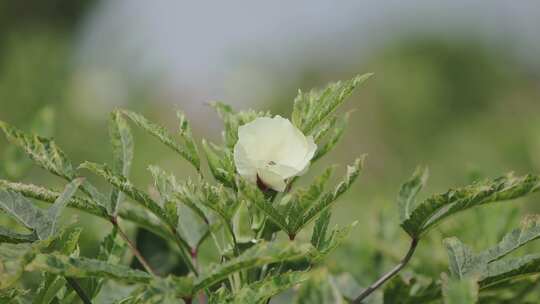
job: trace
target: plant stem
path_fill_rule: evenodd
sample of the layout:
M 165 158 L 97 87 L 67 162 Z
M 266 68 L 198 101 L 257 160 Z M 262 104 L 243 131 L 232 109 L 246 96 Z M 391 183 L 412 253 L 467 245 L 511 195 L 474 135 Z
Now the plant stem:
M 139 251 L 130 240 L 123 230 L 121 228 L 119 225 L 116 217 L 112 217 L 111 219 L 111 223 L 115 226 L 121 237 L 126 243 L 134 255 L 141 264 L 145 269 L 147 272 L 155 276 L 157 276 L 155 272 Z
M 90 299 L 86 294 L 85 292 L 80 286 L 75 279 L 68 277 L 65 278 L 70 287 L 77 293 L 77 294 L 84 304 L 92 304 L 91 300 Z
M 404 258 L 393 268 L 388 272 L 381 277 L 362 292 L 356 299 L 352 301 L 352 303 L 359 304 L 374 291 L 384 284 L 387 281 L 393 277 L 397 274 L 406 266 L 413 255 L 418 244 L 419 239 L 413 238 L 411 241 L 410 246 Z

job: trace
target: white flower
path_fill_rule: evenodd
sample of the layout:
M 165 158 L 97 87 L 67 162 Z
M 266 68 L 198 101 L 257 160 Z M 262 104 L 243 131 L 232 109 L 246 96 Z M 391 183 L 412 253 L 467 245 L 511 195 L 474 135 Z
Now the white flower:
M 262 117 L 239 127 L 238 132 L 239 139 L 234 148 L 234 161 L 239 174 L 253 183 L 261 183 L 266 187 L 282 192 L 286 189 L 288 179 L 295 176 L 302 175 L 307 169 L 317 147 L 311 135 L 307 137 L 288 120 L 279 116 L 273 118 Z

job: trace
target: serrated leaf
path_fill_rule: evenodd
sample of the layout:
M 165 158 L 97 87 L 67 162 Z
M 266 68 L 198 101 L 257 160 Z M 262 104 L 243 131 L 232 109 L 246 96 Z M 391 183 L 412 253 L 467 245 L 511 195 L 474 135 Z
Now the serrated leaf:
M 56 144 L 53 140 L 37 136 L 28 135 L 16 128 L 0 120 L 0 127 L 3 131 L 10 142 L 24 150 L 26 154 L 40 166 L 56 175 L 71 181 L 75 176 L 75 172 L 70 161 L 69 161 L 64 153 Z
M 245 251 L 240 255 L 224 263 L 211 268 L 209 272 L 202 273 L 199 277 L 194 289 L 195 292 L 210 287 L 226 278 L 231 274 L 239 271 L 261 266 L 277 262 L 281 262 L 294 260 L 306 257 L 312 246 L 304 245 L 299 245 L 292 242 L 282 244 L 275 242 L 268 243 L 266 242 L 260 242 Z
M 198 149 L 196 145 L 192 135 L 191 126 L 189 122 L 186 118 L 184 113 L 181 111 L 177 111 L 177 117 L 179 120 L 179 135 L 183 140 L 186 151 L 186 153 L 190 155 L 190 158 L 194 160 L 198 164 L 200 164 L 199 154 Z
M 0 189 L 0 209 L 1 209 L 27 228 L 35 232 L 39 239 L 44 239 L 49 236 L 52 228 L 50 219 L 45 212 L 37 207 L 30 201 L 23 196 L 13 191 Z
M 32 198 L 46 202 L 51 203 L 55 202 L 62 193 L 42 187 L 30 184 L 17 183 L 4 180 L 0 180 L 0 188 L 5 188 L 23 195 Z M 107 217 L 107 212 L 105 208 L 92 200 L 84 197 L 73 197 L 68 203 L 68 207 L 75 208 L 100 217 Z
M 55 201 L 47 210 L 47 215 L 51 222 L 51 225 L 49 235 L 46 235 L 45 238 L 50 236 L 56 233 L 57 227 L 57 223 L 59 219 L 61 213 L 65 207 L 74 195 L 79 187 L 83 183 L 84 179 L 80 178 L 74 180 L 67 185 L 62 193 Z
M 297 127 L 305 134 L 310 134 L 319 124 L 324 122 L 344 101 L 353 91 L 357 86 L 373 75 L 371 74 L 358 75 L 352 79 L 347 81 L 331 83 L 323 90 L 312 90 L 308 93 L 304 93 L 300 91 L 294 101 L 294 105 L 292 115 L 292 122 Z
M 22 243 L 30 243 L 35 241 L 38 239 L 36 233 L 24 234 L 12 231 L 6 228 L 0 226 L 0 243 L 11 243 L 15 244 Z
M 77 254 L 78 250 L 78 241 L 82 228 L 76 226 L 73 222 L 71 225 L 63 229 L 53 238 L 49 245 L 39 251 L 43 253 L 50 253 L 55 252 L 66 255 Z M 49 273 L 42 273 L 41 282 L 32 303 L 50 303 L 56 296 L 66 283 L 66 279 L 61 276 Z
M 150 121 L 143 116 L 137 113 L 131 111 L 125 110 L 120 110 L 120 112 L 126 116 L 134 123 L 139 127 L 143 129 L 159 140 L 167 146 L 176 152 L 182 157 L 189 162 L 198 170 L 200 170 L 200 163 L 199 159 L 197 155 L 193 155 L 188 149 L 184 149 L 180 144 L 176 142 L 165 128 Z
M 232 220 L 233 230 L 236 237 L 236 241 L 240 243 L 249 243 L 254 240 L 255 237 L 254 232 L 251 228 L 251 219 L 249 209 L 246 201 L 241 201 L 239 206 Z
M 28 170 L 32 163 L 26 156 L 24 152 L 19 149 L 14 145 L 10 145 L 5 149 L 3 154 L 4 158 L 3 162 L 4 166 L 5 172 L 10 178 L 21 178 Z M 55 112 L 53 108 L 49 106 L 45 106 L 37 112 L 32 121 L 29 130 L 34 134 L 47 138 L 53 137 L 53 135 Z
M 525 276 L 540 273 L 540 255 L 535 254 L 517 258 L 511 258 L 495 261 L 489 264 L 484 272 L 480 277 L 479 282 L 481 288 L 485 288 L 494 285 L 516 278 L 521 278 Z
M 8 243 L 0 243 L 0 290 L 2 290 L 11 287 L 19 279 L 23 272 L 26 265 L 32 260 L 36 253 L 48 247 L 55 238 L 50 238 L 45 240 L 41 240 L 31 243 L 12 244 Z
M 348 124 L 349 115 L 348 113 L 341 119 L 335 122 L 328 127 L 333 129 L 327 131 L 331 134 L 324 144 L 319 145 L 312 160 L 313 163 L 324 156 L 334 149 L 334 148 L 341 139 Z M 323 136 L 327 134 L 319 134 L 319 136 Z
M 345 238 L 349 236 L 351 230 L 359 223 L 355 221 L 351 224 L 342 228 L 335 227 L 332 231 L 319 245 L 316 252 L 311 257 L 314 263 L 321 261 L 323 259 L 339 246 L 345 239 Z
M 415 199 L 417 195 L 420 191 L 425 185 L 428 179 L 429 173 L 427 168 L 418 167 L 415 171 L 410 179 L 401 186 L 398 196 L 397 201 L 400 217 L 401 222 L 408 220 L 411 212 L 415 206 Z
M 419 205 L 410 213 L 410 217 L 401 224 L 403 228 L 411 237 L 416 238 L 449 216 L 461 211 L 478 206 L 490 203 L 515 199 L 536 191 L 540 190 L 540 177 L 532 175 L 527 175 L 520 177 L 516 177 L 510 174 L 502 177 L 451 190 L 445 193 L 432 196 Z
M 232 152 L 228 149 L 209 143 L 203 139 L 202 144 L 208 163 L 211 172 L 215 179 L 224 185 L 231 188 L 235 188 L 235 181 L 236 168 L 234 164 L 233 156 Z
M 246 303 L 259 304 L 265 304 L 273 296 L 278 294 L 299 284 L 308 280 L 311 275 L 307 272 L 288 272 L 280 275 L 268 277 L 262 280 L 242 288 L 228 299 L 218 299 L 220 300 L 212 299 L 211 298 L 210 303 L 220 304 L 224 303 L 233 304 L 242 304 Z
M 31 262 L 25 267 L 26 271 L 43 271 L 68 277 L 79 278 L 97 277 L 102 278 L 108 278 L 127 283 L 149 283 L 152 277 L 148 273 L 132 269 L 128 267 L 120 265 L 108 263 L 103 261 L 81 257 L 71 257 L 55 253 L 49 254 L 37 254 Z
M 315 248 L 319 249 L 323 248 L 324 244 L 326 240 L 326 235 L 331 216 L 331 212 L 328 210 L 324 210 L 319 217 L 315 223 L 311 239 L 311 243 Z
M 492 262 L 494 262 L 500 259 L 526 244 L 539 238 L 540 236 L 540 218 L 537 216 L 529 216 L 522 222 L 521 227 L 513 230 L 504 236 L 502 240 L 496 245 L 477 254 L 473 253 L 471 249 L 456 238 L 445 239 L 444 242 L 447 248 L 450 262 L 450 270 L 452 275 L 457 278 L 461 279 L 472 276 L 485 274 L 488 270 Z
M 291 232 L 295 234 L 303 227 L 308 224 L 318 216 L 322 212 L 323 212 L 336 202 L 337 199 L 348 190 L 357 178 L 363 167 L 365 156 L 361 156 L 363 157 L 356 159 L 353 165 L 347 166 L 347 172 L 344 180 L 337 185 L 334 191 L 325 193 L 316 204 L 313 205 L 304 215 L 301 221 L 297 222 L 294 227 L 291 227 Z
M 477 303 L 478 299 L 478 284 L 475 278 L 471 277 L 465 279 L 459 280 L 455 278 L 449 278 L 443 275 L 442 282 L 443 286 L 442 291 L 444 304 L 472 304 Z
M 117 228 L 113 226 L 112 230 L 101 242 L 97 258 L 98 260 L 105 261 L 112 264 L 119 264 L 125 253 L 127 249 L 126 243 L 118 236 Z M 83 284 L 90 298 L 94 298 L 97 296 L 106 280 L 102 278 L 88 278 Z
M 108 181 L 112 186 L 116 187 L 142 206 L 150 211 L 160 218 L 168 221 L 168 217 L 160 205 L 152 199 L 149 195 L 133 186 L 130 181 L 125 178 L 124 176 L 116 174 L 109 168 L 105 165 L 88 162 L 84 162 L 80 167 L 86 169 Z
M 237 181 L 239 191 L 242 196 L 246 198 L 249 202 L 255 206 L 260 210 L 275 224 L 282 230 L 290 235 L 290 231 L 286 221 L 286 217 L 280 213 L 278 209 L 274 208 L 271 203 L 264 196 L 264 195 L 256 186 L 242 178 L 238 178 Z
M 15 304 L 24 303 L 20 301 L 28 292 L 30 290 L 23 290 L 19 288 L 10 288 L 12 289 L 0 290 L 0 303 L 4 303 Z
M 468 274 L 474 263 L 473 258 L 473 253 L 471 249 L 456 238 L 454 237 L 452 238 L 448 238 L 443 241 L 448 253 L 450 273 L 451 273 L 453 277 L 460 279 L 464 278 Z
M 333 166 L 328 168 L 316 178 L 314 182 L 306 189 L 301 188 L 296 190 L 292 195 L 285 195 L 280 204 L 281 205 L 285 205 L 286 209 L 281 212 L 286 215 L 289 226 L 294 227 L 300 225 L 306 210 L 316 203 L 324 192 L 327 184 L 333 173 L 335 167 Z
M 112 148 L 113 158 L 113 171 L 116 173 L 127 177 L 129 174 L 134 153 L 134 146 L 133 137 L 126 121 L 121 116 L 120 112 L 116 111 L 111 114 L 109 125 L 109 134 Z M 118 205 L 123 199 L 123 193 L 114 187 L 111 193 L 109 213 L 115 216 L 117 213 Z
M 192 250 L 196 250 L 199 246 L 199 245 L 206 236 L 208 232 L 208 226 L 202 218 L 190 208 L 184 204 L 180 204 L 178 207 L 179 218 L 178 225 L 178 230 L 181 236 L 185 239 L 189 246 Z
M 5 243 L 0 245 L 0 290 L 7 288 L 13 285 L 22 274 L 23 272 L 23 268 L 28 259 L 27 255 L 31 250 L 32 248 L 30 244 L 13 244 Z
M 271 115 L 267 112 L 259 112 L 251 110 L 245 111 L 235 112 L 230 106 L 220 102 L 215 102 L 210 104 L 217 112 L 224 124 L 223 139 L 227 148 L 232 149 L 238 140 L 238 129 L 240 126 L 250 122 L 259 117 L 267 117 Z
M 127 208 L 121 208 L 119 211 L 119 216 L 124 219 L 133 222 L 142 227 L 166 239 L 170 237 L 170 233 L 156 217 L 148 211 L 137 206 L 132 206 L 132 205 Z M 0 180 L 0 188 L 5 188 L 31 198 L 37 199 L 49 203 L 53 203 L 59 197 L 61 193 L 42 187 L 30 184 L 15 183 L 3 180 Z M 109 218 L 107 211 L 103 206 L 97 204 L 96 202 L 89 198 L 75 196 L 69 201 L 68 206 L 108 220 Z
M 503 238 L 497 245 L 479 253 L 477 259 L 488 262 L 491 262 L 499 259 L 530 242 L 540 238 L 540 216 L 536 215 L 528 215 L 521 223 L 521 227 L 514 229 L 503 237 Z

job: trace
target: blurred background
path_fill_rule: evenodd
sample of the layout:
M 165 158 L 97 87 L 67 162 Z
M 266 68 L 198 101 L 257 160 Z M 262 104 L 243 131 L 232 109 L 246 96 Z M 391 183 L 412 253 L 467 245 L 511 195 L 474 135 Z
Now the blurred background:
M 264 3 L 244 0 L 235 2 L 118 0 L 114 1 L 51 0 L 47 1 L 0 1 L 0 118 L 23 129 L 54 137 L 76 164 L 85 160 L 110 163 L 107 129 L 108 113 L 116 107 L 130 108 L 172 129 L 177 128 L 173 109 L 185 110 L 192 123 L 195 135 L 219 142 L 221 123 L 207 102 L 219 100 L 238 108 L 270 109 L 272 113 L 289 116 L 298 88 L 305 90 L 366 72 L 374 72 L 376 76 L 361 86 L 343 109 L 356 109 L 345 137 L 334 152 L 314 167 L 315 174 L 334 162 L 343 166 L 362 153 L 369 153 L 366 170 L 353 190 L 340 200 L 333 219 L 341 224 L 357 220 L 361 222 L 345 245 L 327 262 L 331 270 L 337 272 L 346 269 L 362 284 L 366 284 L 400 258 L 407 245 L 407 237 L 399 228 L 394 202 L 400 184 L 408 178 L 418 164 L 429 165 L 431 176 L 424 196 L 486 177 L 496 177 L 512 170 L 519 174 L 540 172 L 540 6 L 537 1 L 434 1 L 269 1 Z M 540 195 L 532 195 L 527 201 L 497 205 L 468 212 L 443 224 L 429 235 L 431 245 L 421 246 L 411 269 L 432 276 L 446 269 L 446 256 L 441 239 L 455 234 L 478 250 L 493 243 L 525 214 L 539 212 Z M 146 166 L 152 163 L 169 168 L 181 177 L 193 174 L 192 169 L 154 139 L 134 128 L 136 139 L 135 165 L 131 178 L 142 188 L 150 188 L 151 178 Z M 0 137 L 0 173 L 2 177 L 59 187 L 63 182 L 33 166 L 9 166 L 10 161 L 22 157 Z M 84 228 L 82 250 L 83 255 L 94 255 L 100 237 L 108 232 L 99 220 L 81 215 Z

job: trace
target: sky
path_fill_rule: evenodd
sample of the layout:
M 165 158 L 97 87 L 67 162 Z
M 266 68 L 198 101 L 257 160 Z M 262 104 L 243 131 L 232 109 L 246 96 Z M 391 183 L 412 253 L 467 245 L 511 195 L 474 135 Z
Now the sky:
M 409 33 L 422 33 L 449 36 L 459 33 L 466 33 L 495 46 L 504 42 L 525 61 L 538 65 L 540 49 L 540 7 L 537 0 L 505 1 L 501 0 L 479 1 L 432 1 L 422 0 L 400 1 L 323 1 L 319 0 L 283 1 L 249 1 L 117 0 L 99 2 L 85 20 L 80 30 L 76 62 L 80 69 L 111 77 L 89 77 L 93 79 L 110 79 L 116 85 L 129 82 L 144 86 L 152 86 L 158 83 L 166 94 L 188 97 L 187 103 L 199 104 L 214 100 L 225 100 L 234 105 L 250 104 L 264 91 L 269 79 L 278 75 L 282 80 L 293 79 L 300 67 L 315 61 L 331 70 L 347 64 L 347 58 L 357 58 L 375 51 L 385 43 Z

